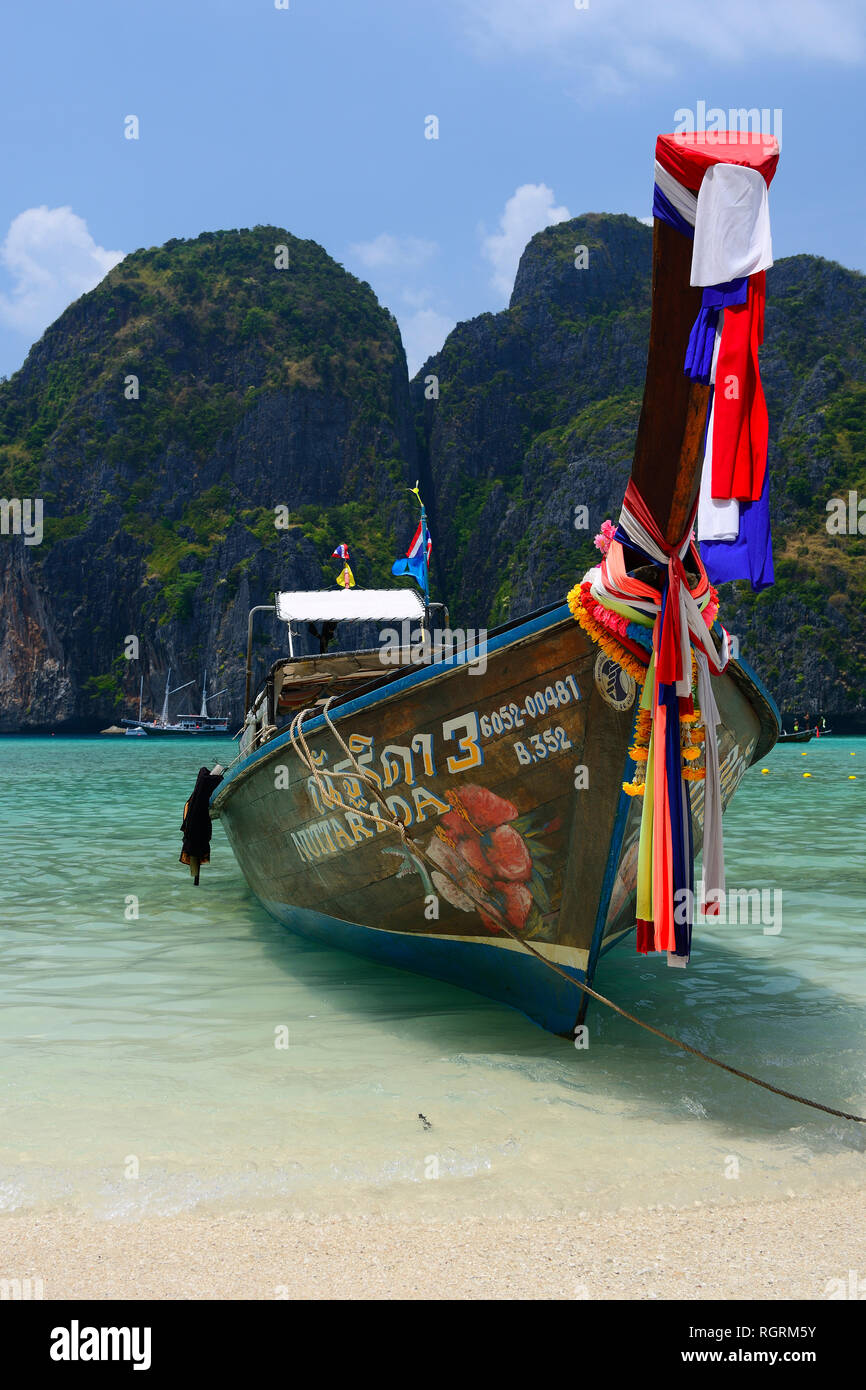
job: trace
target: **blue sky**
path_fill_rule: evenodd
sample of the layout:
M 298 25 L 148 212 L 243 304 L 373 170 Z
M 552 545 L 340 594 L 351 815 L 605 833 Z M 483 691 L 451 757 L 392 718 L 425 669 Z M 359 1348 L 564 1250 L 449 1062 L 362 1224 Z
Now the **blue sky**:
M 771 194 L 775 255 L 814 252 L 866 271 L 863 134 L 866 7 L 862 0 L 727 0 L 725 7 L 692 0 L 545 0 L 151 0 L 137 7 L 118 0 L 42 0 L 4 11 L 0 80 L 0 375 L 15 372 L 46 325 L 128 251 L 209 230 L 273 223 L 320 242 L 336 260 L 369 282 L 398 318 L 413 370 L 459 319 L 505 306 L 521 246 L 543 225 L 588 211 L 650 213 L 654 135 L 674 128 L 678 109 L 759 107 L 781 112 L 782 161 Z M 139 119 L 139 139 L 124 138 L 125 117 Z M 425 120 L 437 116 L 439 139 L 425 139 Z

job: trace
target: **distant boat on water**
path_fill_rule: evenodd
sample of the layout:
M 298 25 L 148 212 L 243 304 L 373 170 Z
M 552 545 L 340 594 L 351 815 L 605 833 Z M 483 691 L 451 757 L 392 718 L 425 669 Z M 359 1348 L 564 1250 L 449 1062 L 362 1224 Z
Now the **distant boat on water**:
M 816 723 L 814 727 L 808 725 L 802 729 L 795 723 L 793 731 L 782 732 L 779 737 L 779 742 L 804 743 L 811 741 L 813 737 L 818 738 L 829 735 L 832 731 L 826 724 L 826 718 L 822 717 L 820 725 Z
M 172 668 L 168 668 L 164 697 L 160 718 L 144 722 L 141 717 L 143 684 L 140 690 L 139 719 L 121 719 L 127 736 L 202 736 L 227 735 L 229 731 L 227 716 L 209 715 L 208 710 L 208 700 L 214 700 L 226 692 L 226 688 L 209 696 L 207 692 L 207 672 L 203 677 L 201 708 L 199 712 L 179 715 L 172 720 L 169 716 L 169 697 L 195 683 L 191 681 L 172 689 L 170 685 Z

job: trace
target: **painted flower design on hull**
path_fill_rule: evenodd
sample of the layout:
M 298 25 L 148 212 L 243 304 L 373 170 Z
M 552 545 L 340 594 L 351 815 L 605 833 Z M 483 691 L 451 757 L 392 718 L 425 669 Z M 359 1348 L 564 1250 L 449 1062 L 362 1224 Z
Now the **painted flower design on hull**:
M 536 839 L 559 828 L 558 818 L 539 827 L 537 815 L 521 816 L 515 804 L 483 787 L 471 784 L 446 795 L 453 809 L 441 818 L 426 848 L 430 859 L 440 867 L 432 872 L 433 883 L 442 897 L 462 912 L 477 912 L 490 931 L 501 932 L 503 921 L 513 930 L 535 930 L 541 923 L 543 914 L 551 909 L 544 880 L 552 874 L 543 861 L 551 852 Z

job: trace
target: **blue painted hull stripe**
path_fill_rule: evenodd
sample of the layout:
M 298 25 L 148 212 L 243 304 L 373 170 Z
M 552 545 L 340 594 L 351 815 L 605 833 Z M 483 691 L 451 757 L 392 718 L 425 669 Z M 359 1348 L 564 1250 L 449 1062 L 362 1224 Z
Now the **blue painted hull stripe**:
M 779 709 L 774 698 L 750 664 L 742 656 L 736 658 L 736 663 L 747 676 L 767 703 L 773 713 L 781 729 L 781 718 Z
M 582 992 L 531 955 L 480 943 L 371 929 L 307 909 L 299 909 L 274 901 L 262 900 L 265 908 L 277 921 L 299 934 L 334 948 L 363 956 L 390 967 L 425 975 L 491 998 L 518 1009 L 547 1030 L 570 1037 Z M 575 980 L 584 980 L 584 973 L 572 967 L 560 966 Z
M 599 905 L 587 965 L 587 976 L 590 984 L 594 976 L 603 938 L 611 896 L 618 868 L 631 799 L 625 792 L 621 790 L 606 868 L 601 891 Z

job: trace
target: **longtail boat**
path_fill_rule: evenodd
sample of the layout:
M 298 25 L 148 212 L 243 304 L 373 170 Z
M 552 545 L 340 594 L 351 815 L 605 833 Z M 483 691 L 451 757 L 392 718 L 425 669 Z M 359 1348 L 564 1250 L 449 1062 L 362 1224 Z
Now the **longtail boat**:
M 610 525 L 600 561 L 562 601 L 491 630 L 484 641 L 455 646 L 440 611 L 409 589 L 276 595 L 277 616 L 291 622 L 391 621 L 404 636 L 388 648 L 281 658 L 248 706 L 239 753 L 209 799 L 251 889 L 272 916 L 297 933 L 393 966 L 439 978 L 512 1005 L 555 1034 L 571 1036 L 586 1012 L 580 982 L 593 983 L 602 955 L 637 929 L 638 951 L 663 950 L 672 966 L 688 960 L 693 917 L 725 891 L 720 816 L 750 765 L 771 749 L 781 729 L 775 704 L 744 660 L 731 658 L 709 573 L 768 583 L 769 550 L 759 534 L 766 521 L 766 434 L 757 366 L 769 241 L 765 194 L 779 155 L 771 136 L 700 134 L 659 137 L 656 153 L 652 312 L 645 392 L 629 486 L 617 528 Z M 694 857 L 704 845 L 703 892 L 694 882 Z M 207 844 L 185 853 L 195 872 L 207 858 Z M 738 400 L 728 392 L 732 375 L 743 388 Z M 693 537 L 700 506 L 701 545 Z

